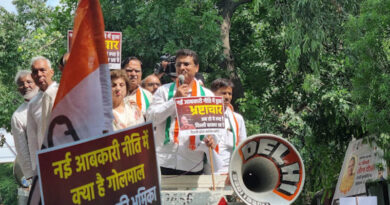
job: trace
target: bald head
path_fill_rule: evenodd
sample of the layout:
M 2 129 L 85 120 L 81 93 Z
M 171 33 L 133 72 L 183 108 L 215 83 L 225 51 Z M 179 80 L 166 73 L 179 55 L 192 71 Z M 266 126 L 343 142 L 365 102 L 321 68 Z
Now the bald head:
M 51 64 L 49 60 L 46 58 L 42 56 L 38 56 L 31 59 L 31 70 L 32 74 L 31 75 L 36 85 L 41 89 L 39 90 L 45 91 L 52 82 L 53 82 L 52 78 L 54 74 L 54 72 L 52 68 L 51 69 Z
M 152 93 L 153 95 L 154 93 L 157 89 L 157 88 L 161 86 L 160 80 L 159 79 L 156 75 L 152 74 L 148 76 L 147 76 L 142 82 L 141 86 Z

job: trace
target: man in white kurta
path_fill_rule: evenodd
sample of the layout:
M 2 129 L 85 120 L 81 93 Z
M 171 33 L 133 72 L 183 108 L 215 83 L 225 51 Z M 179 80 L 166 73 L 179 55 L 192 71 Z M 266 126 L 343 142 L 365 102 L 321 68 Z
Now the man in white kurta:
M 126 101 L 136 102 L 136 103 L 138 107 L 142 112 L 143 116 L 145 116 L 147 110 L 152 102 L 153 98 L 153 95 L 147 90 L 141 87 L 142 73 L 142 63 L 138 58 L 134 57 L 129 57 L 122 62 L 122 69 L 126 71 L 130 84 L 129 92 L 128 95 L 125 100 Z
M 40 90 L 38 94 L 30 101 L 28 106 L 27 121 L 27 134 L 29 145 L 29 149 L 31 158 L 32 166 L 33 171 L 36 171 L 36 152 L 41 149 L 45 134 L 47 126 L 48 119 L 50 118 L 50 114 L 58 88 L 58 84 L 52 80 L 54 73 L 49 60 L 41 56 L 32 58 L 31 65 L 32 77 Z
M 225 110 L 224 114 L 225 118 L 225 126 L 226 134 L 218 137 L 219 139 L 218 145 L 219 149 L 219 153 L 218 154 L 219 158 L 223 163 L 221 168 L 215 172 L 218 174 L 227 174 L 229 169 L 230 162 L 231 156 L 233 152 L 239 144 L 247 138 L 245 123 L 243 118 L 240 114 L 236 113 L 231 105 L 232 96 L 232 92 L 234 84 L 230 80 L 221 78 L 213 81 L 211 85 L 211 89 L 215 95 L 223 97 Z
M 153 100 L 153 96 L 149 91 L 145 89 L 140 86 L 137 87 L 137 88 L 130 93 L 129 94 L 125 99 L 132 102 L 136 102 L 136 103 L 138 107 L 142 112 L 143 116 L 145 116 L 147 110 L 150 106 Z
M 176 71 L 178 75 L 184 75 L 184 82 L 180 83 L 178 81 L 164 85 L 157 89 L 153 97 L 153 102 L 147 112 L 146 116 L 148 120 L 152 120 L 156 130 L 155 142 L 158 162 L 161 170 L 161 174 L 167 175 L 188 174 L 201 174 L 203 171 L 203 162 L 204 152 L 199 146 L 214 146 L 213 141 L 209 136 L 201 140 L 201 136 L 195 136 L 195 145 L 191 146 L 190 141 L 188 136 L 181 136 L 178 130 L 176 120 L 177 122 L 175 107 L 174 98 L 178 97 L 197 96 L 214 96 L 211 91 L 201 86 L 194 78 L 195 74 L 199 69 L 199 64 L 197 54 L 193 51 L 186 49 L 182 49 L 177 52 L 176 57 Z
M 13 136 L 15 144 L 17 155 L 17 162 L 21 168 L 23 175 L 28 179 L 33 176 L 32 167 L 29 149 L 27 139 L 27 114 L 28 102 L 37 94 L 39 89 L 36 85 L 34 81 L 31 76 L 31 71 L 27 70 L 22 70 L 17 73 L 15 78 L 15 82 L 18 88 L 19 93 L 24 97 L 24 101 L 17 109 L 13 114 L 11 120 L 11 132 Z

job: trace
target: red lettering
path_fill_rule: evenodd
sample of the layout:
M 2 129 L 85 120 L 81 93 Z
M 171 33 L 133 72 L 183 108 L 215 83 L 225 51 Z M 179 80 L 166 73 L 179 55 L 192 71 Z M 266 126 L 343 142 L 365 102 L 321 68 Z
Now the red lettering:
M 374 171 L 375 168 L 374 165 L 370 165 L 366 167 L 366 172 Z
M 357 173 L 359 174 L 365 171 L 365 168 L 363 167 L 359 167 Z

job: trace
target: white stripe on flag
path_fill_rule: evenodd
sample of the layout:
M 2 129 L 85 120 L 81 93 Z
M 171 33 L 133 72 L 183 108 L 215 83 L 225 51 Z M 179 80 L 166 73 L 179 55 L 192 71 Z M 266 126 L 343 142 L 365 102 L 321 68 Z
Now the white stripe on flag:
M 110 95 L 111 97 L 111 90 L 104 89 L 109 83 L 105 82 L 106 86 L 101 86 L 96 82 L 101 82 L 101 79 L 109 79 L 108 65 L 100 65 L 104 68 L 97 69 L 86 77 L 65 96 L 56 106 L 53 110 L 51 115 L 53 120 L 57 117 L 62 115 L 67 117 L 70 121 L 77 134 L 80 139 L 95 137 L 102 135 L 104 130 L 112 131 L 112 121 L 106 119 L 112 119 L 106 115 L 112 115 L 112 109 Z M 74 141 L 71 135 L 65 136 L 64 132 L 69 129 L 69 125 L 64 124 L 60 125 L 55 125 L 52 132 L 54 146 Z M 48 147 L 48 140 L 46 137 L 45 142 L 45 146 Z M 107 94 L 102 94 L 105 92 L 110 92 Z M 104 74 L 105 70 L 108 74 Z

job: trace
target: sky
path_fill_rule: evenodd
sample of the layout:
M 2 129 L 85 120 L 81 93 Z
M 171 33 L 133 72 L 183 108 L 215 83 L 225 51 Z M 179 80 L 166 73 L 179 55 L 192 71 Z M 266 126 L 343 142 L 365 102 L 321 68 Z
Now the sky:
M 12 4 L 12 0 L 0 0 L 0 6 L 4 7 L 7 11 L 14 13 L 16 13 L 16 9 L 14 5 Z M 54 6 L 58 5 L 60 0 L 47 0 L 47 5 L 51 6 L 55 7 Z

